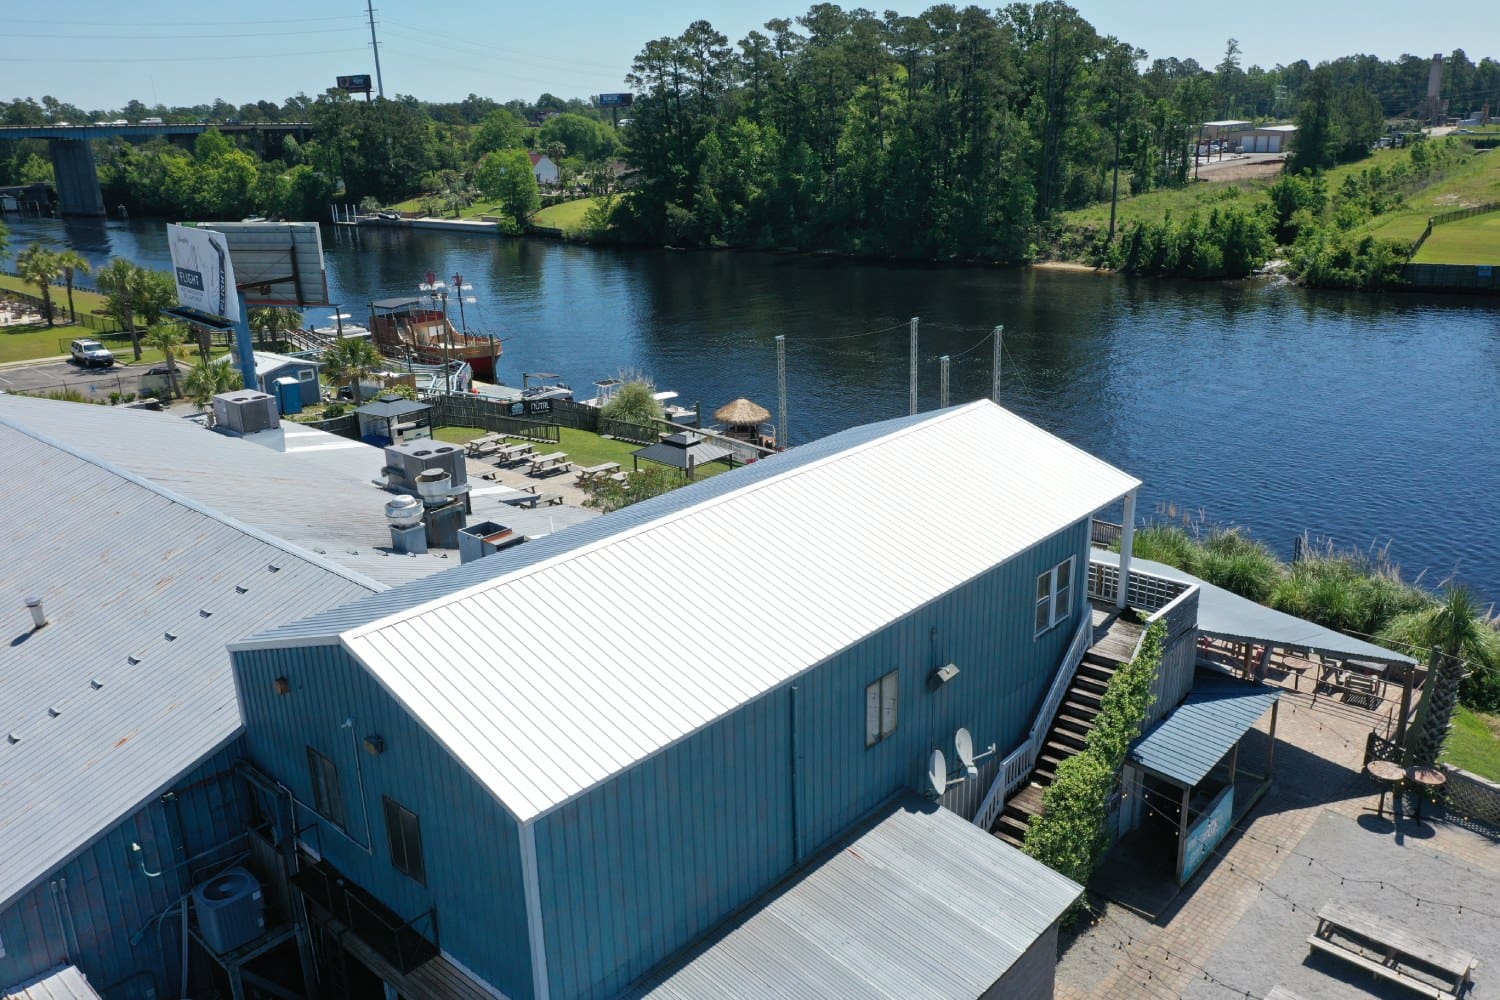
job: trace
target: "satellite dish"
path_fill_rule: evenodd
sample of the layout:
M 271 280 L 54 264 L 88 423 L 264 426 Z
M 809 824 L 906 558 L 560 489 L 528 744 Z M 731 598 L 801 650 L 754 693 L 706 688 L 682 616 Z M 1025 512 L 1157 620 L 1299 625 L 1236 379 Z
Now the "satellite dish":
M 940 749 L 934 749 L 931 754 L 929 765 L 928 778 L 934 795 L 940 798 L 947 786 L 947 767 L 945 757 Z
M 955 745 L 959 759 L 969 777 L 975 777 L 978 772 L 974 762 L 973 746 L 971 734 L 966 728 L 959 728 L 955 735 Z

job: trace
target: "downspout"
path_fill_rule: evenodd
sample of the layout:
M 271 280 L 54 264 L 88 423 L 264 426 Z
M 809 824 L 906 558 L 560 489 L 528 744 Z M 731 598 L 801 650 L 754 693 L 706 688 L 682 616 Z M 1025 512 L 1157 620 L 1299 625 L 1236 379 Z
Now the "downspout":
M 536 847 L 534 821 L 520 824 L 519 831 L 524 895 L 527 915 L 529 953 L 532 970 L 533 1000 L 549 1000 L 549 981 L 539 882 L 539 869 Z
M 1116 607 L 1123 610 L 1128 605 L 1128 599 L 1133 541 L 1133 532 L 1137 489 L 1133 489 L 1125 494 L 1123 506 L 1121 544 L 1119 559 L 1118 588 L 1116 599 Z
M 801 863 L 803 855 L 801 842 L 799 800 L 799 776 L 798 763 L 800 752 L 799 730 L 800 716 L 799 689 L 793 684 L 790 688 L 789 714 L 790 738 L 790 807 L 792 851 L 794 865 Z

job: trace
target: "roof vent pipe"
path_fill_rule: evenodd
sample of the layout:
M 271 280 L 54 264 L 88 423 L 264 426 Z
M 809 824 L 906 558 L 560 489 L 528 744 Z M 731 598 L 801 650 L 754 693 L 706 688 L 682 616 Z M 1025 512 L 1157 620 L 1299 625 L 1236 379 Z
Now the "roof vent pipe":
M 42 598 L 38 596 L 30 596 L 25 599 L 25 604 L 30 611 L 34 622 L 34 629 L 40 629 L 48 624 L 42 605 Z

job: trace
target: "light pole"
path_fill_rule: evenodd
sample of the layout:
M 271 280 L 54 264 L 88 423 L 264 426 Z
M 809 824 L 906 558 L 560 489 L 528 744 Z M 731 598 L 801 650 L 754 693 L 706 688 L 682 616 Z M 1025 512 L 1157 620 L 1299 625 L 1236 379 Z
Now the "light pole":
M 437 292 L 441 304 L 444 353 L 445 394 L 451 394 L 452 390 L 451 381 L 451 359 L 450 355 L 451 341 L 451 334 L 448 323 L 446 311 L 447 289 L 442 289 Z

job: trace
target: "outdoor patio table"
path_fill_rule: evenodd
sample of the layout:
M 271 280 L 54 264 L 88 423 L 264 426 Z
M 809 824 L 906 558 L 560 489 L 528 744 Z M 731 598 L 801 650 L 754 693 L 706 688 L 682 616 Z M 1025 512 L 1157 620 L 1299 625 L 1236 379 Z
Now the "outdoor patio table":
M 1300 691 L 1300 677 L 1308 671 L 1314 669 L 1319 665 L 1314 661 L 1307 658 L 1295 656 L 1285 656 L 1282 661 L 1283 668 L 1294 675 L 1294 690 Z
M 1383 817 L 1383 808 L 1386 795 L 1389 791 L 1393 798 L 1393 818 L 1398 810 L 1396 795 L 1402 782 L 1406 779 L 1406 771 L 1398 764 L 1388 761 L 1375 760 L 1366 765 L 1366 772 L 1381 785 L 1381 794 L 1376 815 Z
M 1422 803 L 1428 794 L 1436 794 L 1446 783 L 1446 773 L 1435 768 L 1413 767 L 1407 771 L 1407 780 L 1417 788 L 1415 819 L 1420 820 L 1422 816 Z

